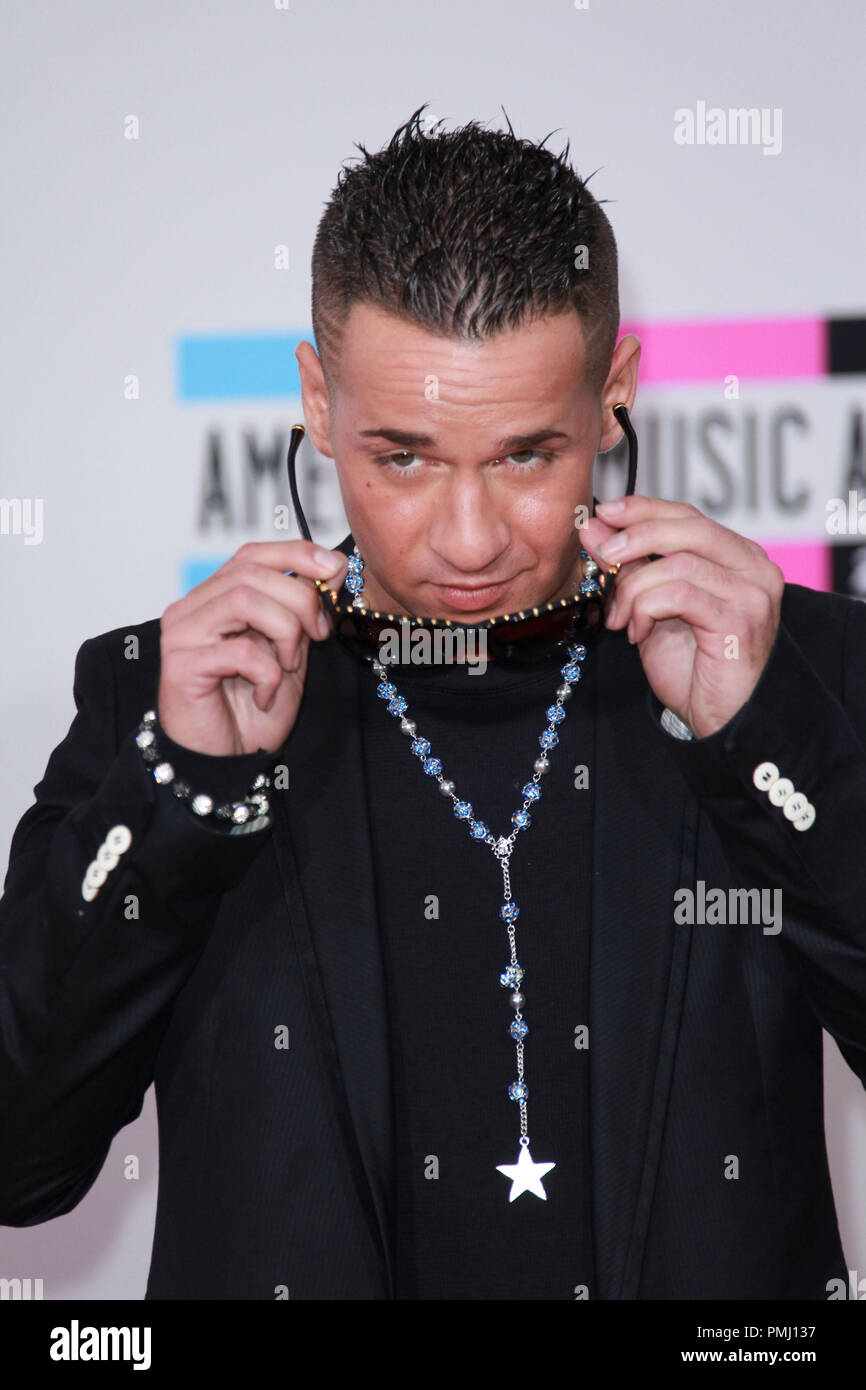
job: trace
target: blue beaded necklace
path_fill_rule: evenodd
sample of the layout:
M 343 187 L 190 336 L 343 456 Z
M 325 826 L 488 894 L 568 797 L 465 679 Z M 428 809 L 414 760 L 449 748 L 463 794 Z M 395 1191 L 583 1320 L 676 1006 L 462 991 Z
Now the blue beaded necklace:
M 529 1029 L 522 1012 L 526 1000 L 522 988 L 525 972 L 518 960 L 515 925 L 521 911 L 511 895 L 510 860 L 518 835 L 532 825 L 531 809 L 541 798 L 540 780 L 549 769 L 549 754 L 559 741 L 557 730 L 567 715 L 563 704 L 572 695 L 572 687 L 581 679 L 586 647 L 569 643 L 567 663 L 561 667 L 562 684 L 557 689 L 555 702 L 546 709 L 547 727 L 539 736 L 540 756 L 535 760 L 532 778 L 522 786 L 523 805 L 511 814 L 512 830 L 508 836 L 496 836 L 483 821 L 477 818 L 472 804 L 458 796 L 454 782 L 445 776 L 441 760 L 432 755 L 429 740 L 419 736 L 414 721 L 408 718 L 408 703 L 388 677 L 387 664 L 378 659 L 371 664 L 378 681 L 377 694 L 393 717 L 399 719 L 401 731 L 411 739 L 409 750 L 420 762 L 425 774 L 437 781 L 441 794 L 452 801 L 454 816 L 467 826 L 471 840 L 488 846 L 498 860 L 503 876 L 503 901 L 498 915 L 506 925 L 511 958 L 499 976 L 499 985 L 510 991 L 509 1000 L 515 1015 L 507 1030 L 516 1050 L 516 1078 L 508 1086 L 508 1097 L 520 1107 L 520 1132 L 518 1158 L 515 1164 L 496 1165 L 499 1171 L 511 1180 L 510 1203 L 526 1191 L 547 1200 L 542 1180 L 556 1165 L 552 1162 L 533 1162 L 529 1151 L 528 1114 L 529 1089 L 525 1078 L 524 1045 Z M 345 583 L 356 607 L 363 607 L 363 561 L 356 545 L 348 562 L 349 568 Z M 599 587 L 595 578 L 599 568 L 585 550 L 581 550 L 587 590 Z

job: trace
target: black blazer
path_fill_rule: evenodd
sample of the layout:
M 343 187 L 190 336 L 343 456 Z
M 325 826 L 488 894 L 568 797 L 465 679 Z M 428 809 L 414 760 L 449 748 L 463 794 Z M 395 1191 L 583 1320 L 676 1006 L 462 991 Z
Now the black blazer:
M 115 1133 L 139 1115 L 147 1087 L 156 1083 L 161 1173 L 148 1299 L 387 1299 L 393 1297 L 393 1141 L 386 1009 L 356 708 L 358 680 L 370 678 L 333 640 L 312 645 L 300 716 L 283 750 L 290 787 L 273 795 L 272 827 L 235 837 L 205 827 L 145 770 L 133 738 L 143 711 L 155 705 L 159 665 L 158 619 L 86 640 L 77 655 L 74 692 L 78 712 L 15 832 L 0 913 L 0 1223 L 26 1227 L 72 1210 L 96 1179 Z M 598 647 L 590 995 L 591 1128 L 596 1296 L 605 1299 L 826 1298 L 829 1279 L 847 1279 L 826 1161 L 822 1095 L 822 1024 L 866 1083 L 866 606 L 788 585 L 779 635 L 756 691 L 725 729 L 694 743 L 679 742 L 658 726 L 659 706 L 623 633 L 605 633 Z M 783 930 L 676 922 L 674 894 L 702 880 L 709 887 L 782 887 Z M 774 762 L 817 809 L 813 827 L 800 832 L 752 781 L 763 761 Z M 82 897 L 82 877 L 109 830 L 126 825 L 132 842 L 94 899 Z M 255 764 L 253 758 L 206 759 L 202 786 Z M 289 1027 L 289 1049 L 273 1045 L 280 1025 Z

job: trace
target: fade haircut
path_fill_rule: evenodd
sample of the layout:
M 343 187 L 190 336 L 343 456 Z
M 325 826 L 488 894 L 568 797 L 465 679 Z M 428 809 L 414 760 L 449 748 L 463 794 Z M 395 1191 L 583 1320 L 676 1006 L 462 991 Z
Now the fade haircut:
M 507 116 L 508 132 L 484 130 L 475 120 L 448 133 L 421 116 L 427 103 L 397 130 L 384 150 L 371 154 L 356 142 L 364 158 L 353 167 L 344 163 L 317 229 L 312 256 L 312 326 L 329 393 L 335 390 L 343 330 L 353 303 L 365 303 L 392 313 L 439 335 L 477 341 L 492 338 L 501 330 L 522 327 L 538 317 L 573 309 L 579 317 L 586 349 L 586 375 L 592 390 L 600 391 L 608 373 L 619 327 L 617 248 L 611 226 L 599 203 L 567 162 L 570 142 L 560 156 L 515 135 Z M 586 268 L 575 267 L 580 246 L 586 248 Z

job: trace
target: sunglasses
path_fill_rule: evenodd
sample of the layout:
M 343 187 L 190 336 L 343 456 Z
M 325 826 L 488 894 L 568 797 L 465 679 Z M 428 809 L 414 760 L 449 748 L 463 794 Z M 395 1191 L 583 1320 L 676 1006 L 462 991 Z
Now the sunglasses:
M 383 643 L 392 644 L 397 633 L 401 652 L 408 653 L 419 644 L 413 635 L 420 632 L 428 635 L 420 641 L 438 643 L 440 651 L 484 652 L 485 659 L 506 666 L 531 666 L 561 654 L 574 640 L 591 641 L 604 629 L 604 603 L 610 598 L 619 564 L 613 564 L 605 573 L 593 562 L 577 591 L 568 597 L 472 623 L 433 617 L 387 613 L 360 607 L 341 600 L 340 593 L 329 588 L 326 580 L 314 580 L 332 622 L 334 635 L 355 657 L 367 662 L 382 660 Z M 296 423 L 292 428 L 287 460 L 288 480 L 298 529 L 305 540 L 313 541 L 298 495 L 295 458 L 306 427 Z M 636 483 L 638 442 L 624 404 L 617 404 L 612 410 L 628 441 L 628 474 L 625 495 L 633 495 Z M 416 662 L 411 663 L 412 671 L 436 670 L 435 664 Z M 391 656 L 388 665 L 402 664 Z M 593 514 L 598 500 L 593 498 Z

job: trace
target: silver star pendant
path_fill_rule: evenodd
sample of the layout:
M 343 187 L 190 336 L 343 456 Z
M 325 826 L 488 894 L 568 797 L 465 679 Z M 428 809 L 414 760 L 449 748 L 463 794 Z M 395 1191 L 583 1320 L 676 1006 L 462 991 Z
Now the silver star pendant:
M 497 1170 L 513 1181 L 508 1201 L 512 1202 L 524 1192 L 528 1191 L 544 1200 L 548 1200 L 541 1179 L 557 1165 L 553 1163 L 536 1163 L 531 1160 L 528 1145 L 521 1145 L 518 1163 L 511 1165 L 497 1165 Z

